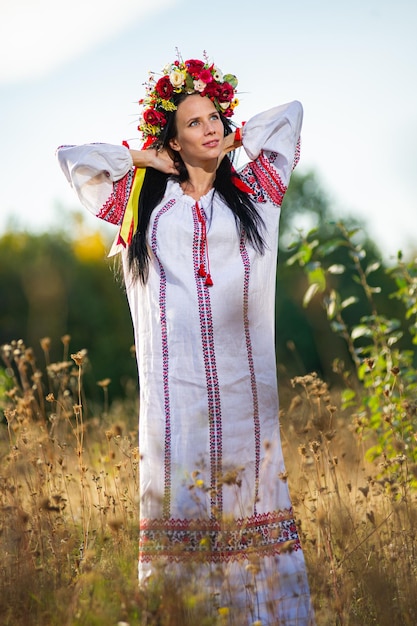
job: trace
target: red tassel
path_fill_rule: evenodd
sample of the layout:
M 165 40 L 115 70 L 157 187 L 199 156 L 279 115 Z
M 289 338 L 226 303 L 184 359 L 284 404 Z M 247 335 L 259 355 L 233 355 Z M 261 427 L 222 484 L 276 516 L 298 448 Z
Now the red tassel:
M 210 266 L 208 250 L 208 244 L 206 230 L 206 224 L 204 215 L 201 211 L 197 201 L 195 206 L 198 219 L 201 224 L 201 228 L 200 259 L 203 259 L 206 255 L 207 266 L 208 272 L 206 272 L 204 262 L 201 262 L 198 270 L 198 274 L 201 278 L 205 278 L 205 286 L 212 286 L 213 282 L 210 273 Z
M 236 187 L 242 191 L 248 194 L 254 194 L 254 192 L 237 174 L 233 176 L 232 177 L 232 182 L 235 186 Z
M 246 193 L 250 194 L 254 194 L 254 192 L 239 176 L 236 171 L 234 167 L 232 167 L 232 183 L 238 188 Z

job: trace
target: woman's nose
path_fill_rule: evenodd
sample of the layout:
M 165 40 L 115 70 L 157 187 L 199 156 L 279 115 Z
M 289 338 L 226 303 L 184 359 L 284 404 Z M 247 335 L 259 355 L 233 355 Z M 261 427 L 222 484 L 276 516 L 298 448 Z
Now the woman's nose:
M 212 134 L 215 132 L 214 125 L 212 121 L 208 121 L 206 124 L 205 131 L 206 134 Z

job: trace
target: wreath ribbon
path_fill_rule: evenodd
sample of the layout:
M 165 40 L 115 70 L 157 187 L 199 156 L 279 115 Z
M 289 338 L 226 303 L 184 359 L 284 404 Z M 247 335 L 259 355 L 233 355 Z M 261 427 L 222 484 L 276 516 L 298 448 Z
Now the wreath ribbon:
M 108 256 L 110 257 L 120 252 L 131 243 L 133 235 L 136 231 L 138 222 L 138 206 L 139 196 L 142 188 L 146 170 L 145 168 L 136 168 L 134 174 L 131 190 L 118 234 L 117 234 Z

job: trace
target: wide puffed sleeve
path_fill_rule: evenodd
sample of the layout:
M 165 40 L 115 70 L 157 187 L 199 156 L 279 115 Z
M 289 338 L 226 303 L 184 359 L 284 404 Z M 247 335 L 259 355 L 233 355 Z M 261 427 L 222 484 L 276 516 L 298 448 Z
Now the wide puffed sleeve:
M 257 202 L 271 201 L 280 207 L 293 170 L 299 159 L 300 135 L 303 116 L 303 111 L 301 103 L 297 101 L 293 102 L 275 107 L 251 118 L 244 126 L 242 130 L 242 138 L 243 146 L 251 161 L 239 173 L 240 177 L 250 189 Z
M 135 171 L 129 150 L 124 146 L 97 143 L 77 146 L 63 146 L 57 149 L 57 157 L 60 165 L 68 181 L 77 194 L 81 203 L 96 216 L 115 224 L 121 223 L 130 194 Z

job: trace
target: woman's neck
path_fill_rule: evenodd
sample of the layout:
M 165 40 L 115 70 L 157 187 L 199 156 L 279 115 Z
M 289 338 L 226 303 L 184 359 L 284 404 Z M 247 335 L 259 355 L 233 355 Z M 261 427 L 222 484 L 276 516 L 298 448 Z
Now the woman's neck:
M 208 171 L 197 168 L 196 169 L 187 167 L 189 174 L 189 178 L 181 183 L 181 187 L 184 193 L 185 194 L 192 197 L 193 199 L 198 200 L 209 192 L 213 188 L 216 172 Z

